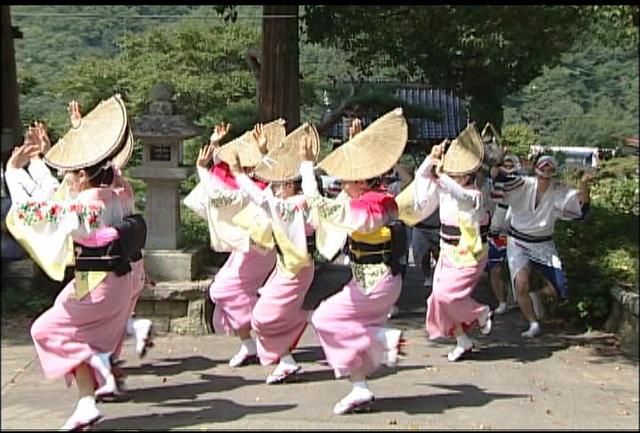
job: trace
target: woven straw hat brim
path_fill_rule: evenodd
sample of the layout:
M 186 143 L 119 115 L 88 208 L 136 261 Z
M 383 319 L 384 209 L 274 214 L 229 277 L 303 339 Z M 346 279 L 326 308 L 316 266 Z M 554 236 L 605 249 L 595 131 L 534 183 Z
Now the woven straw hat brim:
M 281 143 L 266 155 L 254 170 L 254 176 L 267 182 L 283 182 L 295 180 L 299 177 L 299 168 L 301 160 L 299 155 L 298 148 L 300 142 L 305 135 L 310 138 L 315 161 L 319 153 L 320 143 L 319 134 L 314 126 L 306 122 L 284 138 Z
M 254 167 L 259 164 L 263 157 L 257 144 L 251 137 L 251 131 L 246 131 L 245 133 L 220 147 L 217 154 L 217 157 L 228 164 L 232 162 L 235 154 L 238 154 L 241 167 Z M 277 146 L 285 138 L 286 130 L 282 118 L 263 125 L 263 129 L 267 139 L 267 150 L 269 151 Z
M 124 169 L 124 168 L 129 161 L 133 153 L 134 143 L 134 137 L 129 127 L 128 129 L 127 135 L 124 141 L 123 147 L 118 151 L 113 159 L 113 162 L 116 167 L 120 169 Z
M 502 139 L 493 125 L 489 122 L 487 122 L 481 133 L 482 140 L 485 142 L 490 142 L 494 139 L 499 146 L 502 146 Z
M 406 145 L 408 134 L 407 122 L 402 113 L 402 109 L 396 109 L 379 118 L 350 140 L 333 151 L 318 164 L 318 168 L 322 169 L 332 176 L 345 181 L 365 180 L 382 175 L 394 166 L 401 156 Z
M 72 128 L 45 154 L 44 161 L 50 166 L 62 171 L 75 170 L 89 167 L 102 161 L 112 154 L 121 146 L 128 128 L 126 106 L 118 94 L 111 98 L 104 100 L 90 112 L 82 118 L 80 125 L 76 128 Z
M 448 174 L 459 175 L 468 174 L 476 171 L 481 166 L 484 156 L 484 147 L 482 139 L 474 123 L 472 123 L 452 141 L 444 156 L 443 163 L 443 171 Z

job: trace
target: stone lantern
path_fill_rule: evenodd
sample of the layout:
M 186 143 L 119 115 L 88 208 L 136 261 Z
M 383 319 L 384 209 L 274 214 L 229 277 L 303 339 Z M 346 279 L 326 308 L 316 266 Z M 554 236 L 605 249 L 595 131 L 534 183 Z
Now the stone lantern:
M 173 113 L 172 96 L 173 92 L 169 84 L 159 83 L 150 90 L 150 100 L 149 113 L 136 120 L 133 126 L 133 136 L 141 142 L 143 150 L 141 166 L 130 168 L 130 174 L 145 181 L 147 187 L 145 213 L 148 228 L 147 241 L 145 251 L 145 265 L 151 277 L 161 281 L 189 280 L 195 277 L 197 266 L 194 259 L 195 253 L 179 250 L 181 243 L 180 205 L 179 184 L 194 171 L 194 167 L 182 167 L 183 140 L 199 135 L 202 131 L 201 127 L 193 124 L 182 115 Z

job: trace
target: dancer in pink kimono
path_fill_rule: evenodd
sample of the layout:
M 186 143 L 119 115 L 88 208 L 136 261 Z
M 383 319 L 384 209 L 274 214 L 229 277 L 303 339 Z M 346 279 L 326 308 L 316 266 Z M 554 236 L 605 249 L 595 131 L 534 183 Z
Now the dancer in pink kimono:
M 264 248 L 254 242 L 248 232 L 234 223 L 233 218 L 251 204 L 247 194 L 240 189 L 228 166 L 236 152 L 240 157 L 241 166 L 248 172 L 261 161 L 262 155 L 257 145 L 247 133 L 219 148 L 220 141 L 227 134 L 229 126 L 222 123 L 216 127 L 210 139 L 210 144 L 201 149 L 196 165 L 200 183 L 184 200 L 186 205 L 207 220 L 210 234 L 210 245 L 213 250 L 221 252 L 230 252 L 229 257 L 216 274 L 208 292 L 214 304 L 213 325 L 216 333 L 239 336 L 240 347 L 237 353 L 229 361 L 229 366 L 238 367 L 257 357 L 257 345 L 251 335 L 251 313 L 258 299 L 258 290 L 263 284 L 275 266 L 276 252 L 271 248 Z M 270 134 L 273 142 L 280 141 L 284 138 L 284 126 L 279 122 L 272 122 Z M 257 187 L 263 190 L 266 186 L 266 182 L 255 181 Z M 208 166 L 213 157 L 213 166 L 208 170 Z M 257 208 L 258 213 L 263 211 Z
M 66 172 L 65 185 L 49 200 L 34 200 L 25 194 L 22 185 L 14 179 L 24 176 L 20 172 L 33 152 L 25 148 L 13 154 L 7 165 L 7 184 L 15 202 L 7 219 L 7 225 L 14 236 L 50 277 L 62 280 L 66 264 L 75 264 L 75 277 L 59 294 L 53 306 L 36 319 L 30 330 L 43 372 L 48 379 L 64 377 L 68 385 L 74 377 L 79 390 L 80 398 L 74 412 L 61 429 L 66 430 L 80 429 L 92 424 L 102 417 L 95 403 L 95 392 L 112 392 L 118 388 L 111 367 L 111 356 L 121 343 L 130 309 L 134 289 L 138 283 L 139 274 L 132 272 L 127 258 L 139 253 L 123 246 L 112 227 L 122 222 L 124 214 L 121 200 L 111 184 L 114 176 L 111 161 L 119 156 L 127 142 L 126 114 L 121 116 L 115 106 L 120 106 L 124 113 L 124 104 L 116 97 L 105 102 L 87 116 L 91 121 L 64 136 L 63 146 L 55 145 L 45 156 L 46 163 Z M 112 125 L 102 129 L 102 141 L 95 139 L 95 132 L 91 127 L 96 124 Z
M 441 223 L 441 251 L 435 268 L 432 293 L 427 301 L 426 329 L 430 339 L 456 337 L 456 346 L 448 355 L 448 360 L 452 362 L 459 359 L 473 347 L 473 342 L 466 334 L 477 323 L 484 335 L 491 331 L 490 307 L 474 300 L 471 295 L 484 270 L 487 260 L 487 250 L 488 214 L 483 203 L 483 194 L 474 184 L 474 174 L 481 166 L 483 151 L 483 142 L 473 123 L 445 150 L 441 144 L 435 146 L 416 172 L 415 194 L 417 207 L 425 218 L 439 207 Z
M 153 326 L 151 320 L 144 318 L 134 318 L 136 304 L 145 287 L 146 277 L 141 251 L 145 244 L 146 238 L 146 224 L 143 217 L 135 211 L 135 200 L 133 190 L 122 174 L 121 170 L 126 164 L 131 156 L 131 152 L 121 152 L 119 158 L 113 161 L 114 177 L 111 186 L 119 197 L 123 210 L 123 222 L 111 228 L 104 230 L 111 230 L 111 236 L 126 239 L 137 244 L 133 249 L 137 252 L 134 257 L 129 257 L 130 265 L 135 276 L 136 286 L 133 291 L 130 307 L 130 317 L 127 321 L 123 338 L 113 355 L 114 359 L 119 358 L 124 337 L 130 337 L 134 339 L 135 345 L 135 352 L 139 358 L 143 358 L 148 348 L 153 346 L 152 337 Z M 82 118 L 79 103 L 74 100 L 69 103 L 68 110 L 72 126 L 77 128 L 82 124 Z M 118 382 L 118 388 L 123 388 L 125 383 L 120 379 L 125 377 L 119 366 L 113 365 L 112 370 Z M 44 126 L 40 124 L 41 132 L 40 139 L 50 143 Z M 96 395 L 101 398 L 108 398 L 106 394 Z M 132 143 L 127 143 L 129 149 L 133 150 Z M 121 389 L 114 390 L 119 393 Z
M 396 234 L 407 234 L 404 228 L 395 232 L 390 226 L 396 219 L 398 211 L 393 195 L 381 189 L 380 177 L 397 163 L 406 143 L 408 129 L 400 108 L 381 117 L 362 132 L 360 120 L 354 120 L 348 141 L 326 157 L 318 166 L 332 176 L 342 180 L 343 190 L 335 200 L 319 195 L 313 169 L 314 155 L 310 146 L 303 140 L 300 148 L 302 188 L 316 228 L 316 243 L 319 253 L 331 260 L 348 243 L 353 277 L 342 289 L 322 302 L 312 314 L 311 321 L 329 364 L 333 368 L 336 378 L 348 377 L 352 385 L 352 391 L 334 406 L 333 414 L 340 415 L 362 408 L 374 400 L 374 395 L 368 388 L 366 378 L 383 364 L 396 366 L 402 334 L 400 330 L 385 327 L 388 313 L 400 295 L 402 281 L 400 260 L 407 245 L 397 242 Z
M 264 210 L 269 219 L 277 256 L 276 267 L 260 290 L 260 296 L 252 312 L 252 326 L 257 338 L 257 354 L 262 365 L 279 364 L 266 380 L 267 384 L 281 383 L 301 369 L 291 354 L 306 327 L 309 315 L 303 308 L 304 299 L 313 281 L 314 273 L 313 249 L 314 241 L 314 228 L 308 221 L 308 210 L 301 189 L 298 171 L 298 141 L 303 137 L 309 137 L 315 144 L 314 148 L 317 155 L 319 139 L 314 127 L 304 124 L 287 136 L 281 144 L 268 154 L 264 162 L 255 167 L 255 176 L 271 183 L 264 191 L 257 187 L 241 169 L 239 160 L 230 166 L 241 189 L 248 194 L 252 201 Z M 267 139 L 260 124 L 254 130 L 254 136 L 261 148 L 266 148 Z

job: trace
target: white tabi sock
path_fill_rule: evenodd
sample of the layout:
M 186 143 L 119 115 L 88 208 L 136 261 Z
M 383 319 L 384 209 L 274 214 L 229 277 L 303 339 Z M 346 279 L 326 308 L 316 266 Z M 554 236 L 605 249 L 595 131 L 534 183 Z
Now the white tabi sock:
M 134 324 L 135 320 L 133 318 L 129 318 L 126 323 L 126 334 L 130 336 L 135 336 L 135 331 Z
M 289 370 L 294 369 L 298 366 L 295 360 L 290 353 L 281 356 L 279 363 L 279 367 L 281 367 L 285 368 Z
M 89 362 L 90 366 L 96 369 L 101 374 L 104 379 L 107 379 L 111 374 L 110 353 L 104 352 L 96 353 L 90 357 Z
M 241 346 L 240 351 L 244 353 L 253 355 L 257 353 L 257 349 L 255 341 L 251 338 L 246 339 L 241 341 Z
M 541 328 L 538 322 L 536 321 L 532 321 L 534 322 L 530 322 L 530 325 L 528 330 L 522 333 L 521 334 L 522 337 L 528 338 L 532 338 L 537 336 L 541 334 Z
M 459 334 L 461 335 L 456 336 L 457 346 L 466 349 L 468 349 L 473 346 L 473 342 L 465 333 Z

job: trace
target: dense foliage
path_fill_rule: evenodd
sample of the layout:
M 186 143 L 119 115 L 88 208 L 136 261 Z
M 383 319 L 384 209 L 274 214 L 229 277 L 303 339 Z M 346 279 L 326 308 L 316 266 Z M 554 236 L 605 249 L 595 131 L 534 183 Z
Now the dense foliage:
M 638 292 L 638 258 L 640 253 L 638 244 L 639 224 L 638 158 L 634 156 L 606 161 L 599 172 L 598 179 L 591 192 L 591 211 L 583 221 L 558 222 L 556 229 L 556 241 L 572 296 L 571 301 L 560 309 L 559 314 L 589 329 L 600 327 L 608 317 L 610 310 L 610 288 L 617 287 Z M 569 184 L 576 185 L 581 172 L 573 171 L 565 174 L 565 179 Z
M 24 124 L 36 119 L 40 119 L 54 126 L 54 132 L 59 128 L 68 126 L 66 108 L 70 98 L 76 96 L 66 94 L 53 87 L 59 79 L 69 74 L 67 68 L 87 58 L 110 58 L 119 52 L 118 41 L 124 34 L 131 32 L 136 33 L 157 25 L 159 20 L 154 18 L 144 18 L 144 16 L 172 15 L 177 16 L 183 15 L 192 10 L 193 6 L 118 6 L 78 5 L 71 6 L 18 5 L 11 6 L 12 24 L 20 28 L 23 38 L 15 40 L 16 62 L 21 95 L 20 103 L 21 115 Z

